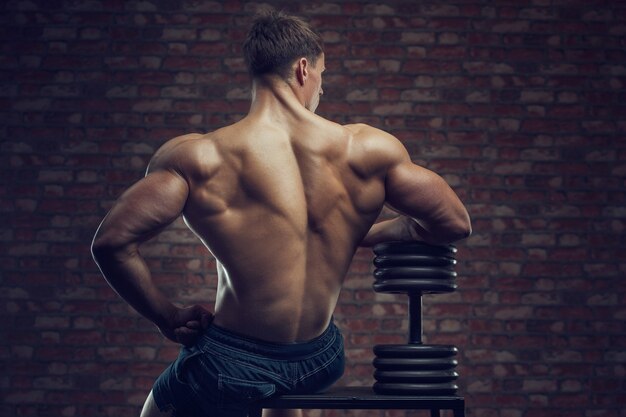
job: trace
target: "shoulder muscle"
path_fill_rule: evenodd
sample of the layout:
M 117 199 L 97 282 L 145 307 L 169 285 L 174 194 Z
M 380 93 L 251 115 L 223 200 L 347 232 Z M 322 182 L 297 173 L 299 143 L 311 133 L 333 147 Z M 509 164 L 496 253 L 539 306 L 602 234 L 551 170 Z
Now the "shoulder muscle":
M 152 157 L 147 168 L 147 173 L 161 169 L 169 169 L 174 168 L 174 165 L 178 162 L 177 157 L 180 151 L 180 147 L 204 136 L 200 134 L 187 134 L 185 135 L 179 136 L 169 140 L 159 147 Z
M 174 138 L 165 143 L 157 150 L 151 159 L 147 168 L 146 175 L 156 171 L 165 170 L 177 173 L 185 178 L 191 178 L 206 174 L 207 169 L 211 172 L 211 168 L 218 164 L 217 152 L 214 143 L 208 135 L 196 134 L 189 134 Z
M 366 172 L 363 172 L 371 175 L 378 174 L 383 174 L 395 165 L 405 162 L 409 162 L 410 158 L 403 144 L 394 136 L 384 131 L 365 124 L 344 125 L 352 134 L 352 139 L 350 149 L 352 158 L 351 161 Z

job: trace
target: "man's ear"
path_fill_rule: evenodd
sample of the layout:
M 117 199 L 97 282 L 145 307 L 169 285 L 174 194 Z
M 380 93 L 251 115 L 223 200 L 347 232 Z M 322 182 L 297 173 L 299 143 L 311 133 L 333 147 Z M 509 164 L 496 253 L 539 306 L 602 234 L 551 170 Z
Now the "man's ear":
M 308 60 L 304 57 L 303 57 L 299 59 L 298 60 L 296 64 L 296 76 L 298 81 L 301 86 L 305 86 L 304 85 L 308 76 Z

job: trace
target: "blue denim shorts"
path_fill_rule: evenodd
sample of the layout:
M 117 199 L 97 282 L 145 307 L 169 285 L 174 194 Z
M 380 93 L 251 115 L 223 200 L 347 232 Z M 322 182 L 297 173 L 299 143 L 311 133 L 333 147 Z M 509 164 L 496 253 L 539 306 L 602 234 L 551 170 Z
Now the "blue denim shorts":
M 328 388 L 342 376 L 345 364 L 343 338 L 338 328 L 332 322 L 322 335 L 308 342 L 285 344 L 268 343 L 236 334 L 214 325 L 210 326 L 194 346 L 182 348 L 178 357 L 158 378 L 153 387 L 153 397 L 160 411 L 174 410 L 174 416 L 246 417 L 250 404 L 274 395 L 320 392 Z

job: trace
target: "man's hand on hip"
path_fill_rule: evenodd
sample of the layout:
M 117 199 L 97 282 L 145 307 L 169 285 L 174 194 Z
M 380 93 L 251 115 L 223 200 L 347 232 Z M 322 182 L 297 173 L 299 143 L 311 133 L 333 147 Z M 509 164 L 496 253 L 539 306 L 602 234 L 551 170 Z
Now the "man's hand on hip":
M 193 345 L 197 339 L 213 320 L 213 314 L 200 305 L 196 305 L 186 308 L 176 308 L 175 313 L 166 327 L 159 327 L 159 329 L 165 337 L 174 342 L 189 346 Z

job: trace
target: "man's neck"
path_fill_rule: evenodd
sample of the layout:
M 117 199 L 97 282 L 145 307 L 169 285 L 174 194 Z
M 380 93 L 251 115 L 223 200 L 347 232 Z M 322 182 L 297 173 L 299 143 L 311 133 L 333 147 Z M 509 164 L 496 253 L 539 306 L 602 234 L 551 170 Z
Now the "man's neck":
M 253 81 L 252 90 L 252 99 L 249 116 L 256 117 L 269 117 L 280 122 L 283 118 L 285 123 L 297 120 L 310 119 L 313 113 L 306 109 L 296 87 L 280 79 L 257 78 Z

